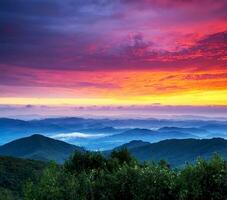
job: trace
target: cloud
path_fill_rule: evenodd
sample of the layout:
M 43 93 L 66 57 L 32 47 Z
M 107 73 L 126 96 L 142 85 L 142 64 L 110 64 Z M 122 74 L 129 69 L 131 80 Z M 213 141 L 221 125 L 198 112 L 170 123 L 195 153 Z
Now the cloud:
M 59 0 L 35 0 L 26 2 L 22 0 L 1 0 L 0 5 L 0 97 L 33 97 L 76 98 L 80 97 L 93 98 L 107 98 L 111 99 L 138 98 L 139 96 L 176 94 L 201 89 L 206 90 L 224 90 L 226 78 L 227 27 L 226 1 L 202 0 L 192 0 L 188 1 L 180 0 L 143 0 L 139 1 L 119 0 L 115 1 L 107 0 L 67 0 L 63 1 Z
M 159 1 L 154 0 L 134 1 L 114 1 L 104 0 L 73 1 L 69 0 L 63 1 L 58 0 L 54 1 L 49 0 L 45 1 L 30 1 L 25 3 L 21 0 L 13 1 L 8 1 L 4 0 L 0 2 L 0 11 L 1 15 L 0 24 L 0 54 L 1 64 L 19 66 L 29 68 L 33 68 L 67 70 L 112 70 L 131 69 L 168 68 L 172 66 L 183 66 L 189 64 L 181 61 L 192 59 L 196 59 L 197 65 L 209 65 L 202 56 L 208 56 L 210 58 L 216 53 L 216 57 L 214 63 L 223 65 L 222 56 L 217 54 L 217 49 L 220 55 L 223 50 L 223 44 L 216 42 L 216 46 L 209 46 L 215 41 L 202 41 L 201 38 L 207 37 L 214 37 L 215 34 L 223 34 L 225 25 L 226 13 L 224 9 L 226 5 L 225 1 L 194 1 L 165 0 Z M 144 7 L 143 13 L 137 8 L 138 4 Z M 188 36 L 193 34 L 193 38 Z M 202 6 L 207 9 L 201 9 Z M 203 54 L 200 55 L 201 50 Z
M 53 117 L 51 118 L 70 116 L 75 117 L 94 118 L 98 119 L 109 118 L 117 119 L 115 118 L 126 118 L 124 119 L 132 118 L 136 119 L 141 118 L 167 118 L 176 119 L 176 116 L 181 116 L 181 121 L 184 117 L 184 115 L 193 115 L 204 116 L 212 118 L 212 121 L 216 117 L 227 117 L 227 106 L 166 106 L 156 103 L 156 104 L 144 106 L 135 105 L 131 106 L 84 106 L 82 111 L 78 106 L 76 110 L 74 106 L 34 106 L 28 110 L 25 106 L 0 105 L 0 117 L 7 117 L 21 119 L 29 120 L 36 119 L 43 119 L 49 117 Z M 58 139 L 69 140 L 75 138 L 81 139 L 86 139 L 106 136 L 101 134 L 90 134 L 78 132 L 74 132 L 72 133 L 66 133 L 56 134 L 50 137 Z
M 218 73 L 216 74 L 194 74 L 186 75 L 185 78 L 187 80 L 204 80 L 219 79 L 227 79 L 227 73 Z
M 75 132 L 71 133 L 65 133 L 53 135 L 51 137 L 56 139 L 67 140 L 78 138 L 88 139 L 91 138 L 102 137 L 106 135 L 104 134 L 87 134 L 78 132 Z

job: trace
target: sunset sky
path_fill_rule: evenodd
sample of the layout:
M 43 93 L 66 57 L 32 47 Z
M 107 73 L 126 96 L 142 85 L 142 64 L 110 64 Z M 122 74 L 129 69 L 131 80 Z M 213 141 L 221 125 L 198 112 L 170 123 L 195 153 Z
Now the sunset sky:
M 198 106 L 227 106 L 227 0 L 221 0 L 75 0 L 26 0 L 0 0 L 0 104 L 41 105 L 166 105 L 177 106 L 181 105 Z

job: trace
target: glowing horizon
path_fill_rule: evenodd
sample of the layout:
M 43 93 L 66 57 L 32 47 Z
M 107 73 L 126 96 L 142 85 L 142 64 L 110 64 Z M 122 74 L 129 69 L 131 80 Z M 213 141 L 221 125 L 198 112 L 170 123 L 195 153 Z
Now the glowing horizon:
M 200 91 L 177 95 L 169 96 L 153 96 L 155 97 L 148 96 L 140 96 L 132 99 L 123 99 L 115 98 L 117 99 L 105 98 L 12 98 L 14 97 L 8 98 L 0 98 L 0 104 L 7 105 L 5 104 L 12 105 L 152 105 L 154 104 L 183 106 L 187 105 L 196 106 L 226 106 L 227 98 L 227 90 L 222 91 L 214 91 L 202 92 Z

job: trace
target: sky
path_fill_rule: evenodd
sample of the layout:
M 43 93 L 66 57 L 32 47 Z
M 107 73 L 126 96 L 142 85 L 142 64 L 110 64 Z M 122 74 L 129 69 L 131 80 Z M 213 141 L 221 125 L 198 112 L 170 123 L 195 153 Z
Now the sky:
M 82 105 L 115 106 L 143 105 L 182 106 L 206 107 L 209 111 L 211 106 L 227 107 L 227 0 L 107 0 L 0 0 L 0 105 L 45 105 L 50 106 L 67 105 L 78 106 Z

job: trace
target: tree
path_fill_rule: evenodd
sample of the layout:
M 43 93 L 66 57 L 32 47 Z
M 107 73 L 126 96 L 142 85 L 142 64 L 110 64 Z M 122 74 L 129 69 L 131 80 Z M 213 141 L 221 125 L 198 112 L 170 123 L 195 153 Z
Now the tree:
M 207 161 L 203 159 L 198 159 L 195 165 L 190 164 L 183 169 L 179 175 L 178 179 L 177 179 L 180 190 L 179 199 L 186 200 L 224 200 L 227 196 L 227 169 L 225 165 L 225 161 L 218 155 L 214 155 L 211 160 Z
M 94 169 L 95 170 L 105 169 L 106 167 L 106 160 L 102 154 L 98 152 L 86 152 L 76 151 L 72 157 L 67 161 L 66 161 L 64 166 L 67 171 L 71 172 L 76 174 L 84 171 L 87 172 Z
M 12 200 L 16 199 L 12 192 L 11 191 L 4 188 L 0 187 L 0 199 L 3 200 Z
M 123 148 L 121 149 L 112 151 L 111 156 L 110 154 L 110 158 L 115 159 L 117 159 L 120 165 L 125 164 L 132 165 L 130 164 L 134 165 L 138 163 L 137 162 L 136 159 L 132 157 L 132 156 L 127 149 L 128 148 Z
M 109 158 L 105 158 L 102 154 L 93 152 L 75 153 L 73 157 L 62 166 L 51 163 L 44 171 L 37 183 L 29 182 L 25 185 L 24 200 L 101 200 L 114 200 L 118 199 L 131 200 L 220 200 L 224 200 L 227 195 L 227 168 L 224 160 L 216 155 L 209 161 L 199 159 L 195 164 L 191 164 L 182 169 L 171 169 L 166 162 L 139 164 L 125 149 L 112 152 Z

